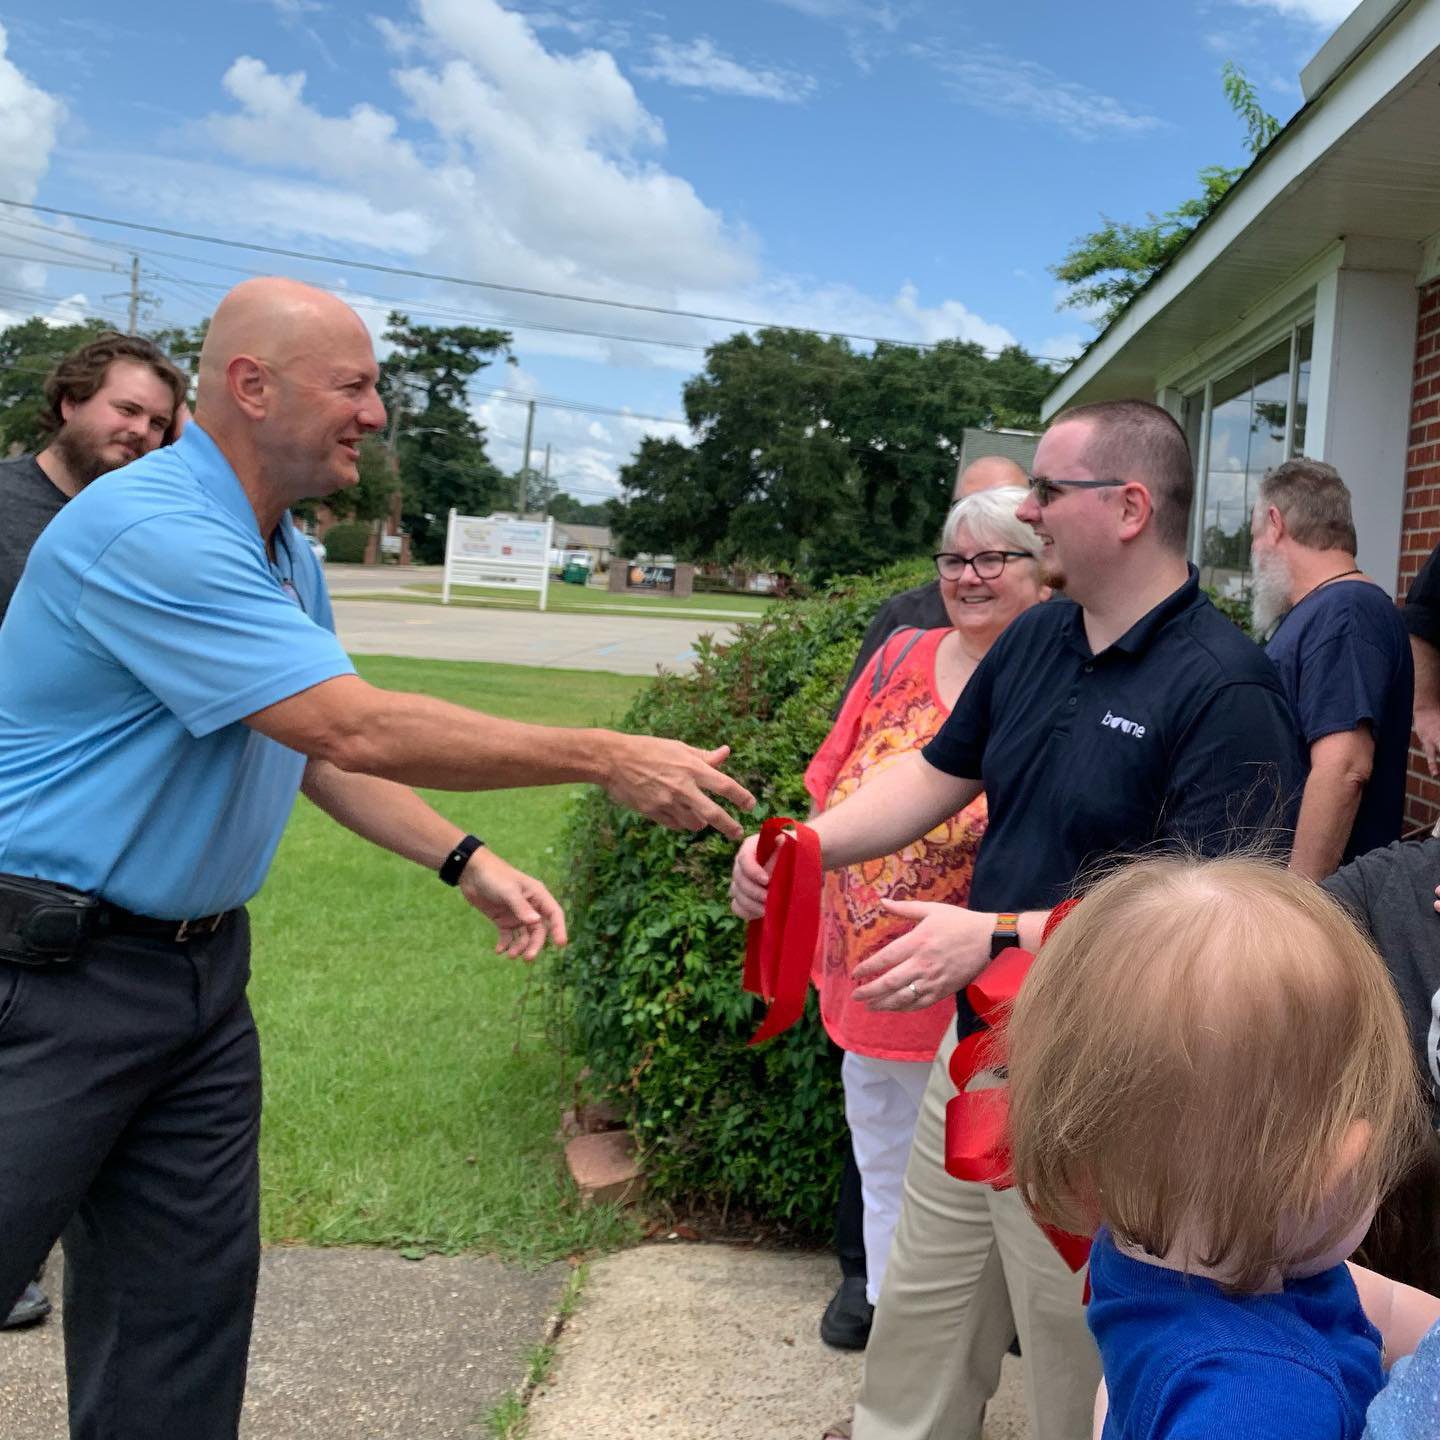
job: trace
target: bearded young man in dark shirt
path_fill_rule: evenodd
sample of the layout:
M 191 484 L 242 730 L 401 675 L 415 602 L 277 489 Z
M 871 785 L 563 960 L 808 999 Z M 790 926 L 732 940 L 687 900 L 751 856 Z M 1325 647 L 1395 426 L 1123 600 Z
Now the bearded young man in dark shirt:
M 42 451 L 0 462 L 0 623 L 4 617 L 30 551 L 43 529 L 62 507 L 91 481 L 142 456 L 174 438 L 189 388 L 184 376 L 155 344 L 140 338 L 108 331 L 63 358 L 45 382 L 46 422 L 54 435 Z M 51 1311 L 51 1303 L 37 1282 L 31 1282 L 0 1325 L 0 1329 L 19 1328 L 41 1322 Z
M 46 423 L 55 433 L 39 453 L 0 462 L 0 616 L 2 620 L 30 551 L 42 530 L 67 501 L 99 476 L 127 464 L 174 438 L 187 390 L 187 379 L 157 347 L 145 339 L 109 332 L 66 356 L 45 381 Z

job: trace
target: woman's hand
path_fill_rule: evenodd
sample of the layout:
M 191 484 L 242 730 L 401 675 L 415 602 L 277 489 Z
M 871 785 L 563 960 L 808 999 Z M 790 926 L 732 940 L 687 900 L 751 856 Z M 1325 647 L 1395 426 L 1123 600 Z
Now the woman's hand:
M 772 854 L 769 864 L 762 866 L 757 857 L 759 837 L 757 833 L 745 839 L 738 850 L 733 866 L 730 890 L 732 912 L 744 920 L 758 919 L 763 916 L 770 878 L 779 854 L 779 844 Z M 781 835 L 780 844 L 788 843 L 788 835 Z
M 911 930 L 901 935 L 856 967 L 853 977 L 858 984 L 853 997 L 877 1011 L 917 1011 L 965 988 L 990 961 L 990 943 L 998 917 L 992 912 L 977 912 L 945 903 L 885 900 L 881 903 L 891 914 L 917 922 Z

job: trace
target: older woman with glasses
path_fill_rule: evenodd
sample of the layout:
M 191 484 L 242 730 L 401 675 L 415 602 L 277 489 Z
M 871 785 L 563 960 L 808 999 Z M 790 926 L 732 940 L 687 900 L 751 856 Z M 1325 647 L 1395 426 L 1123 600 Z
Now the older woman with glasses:
M 937 995 L 926 1009 L 875 1012 L 854 999 L 853 969 L 914 924 L 913 902 L 967 903 L 975 855 L 987 821 L 984 795 L 895 856 L 826 873 L 822 898 L 822 925 L 814 972 L 825 1030 L 845 1052 L 842 1070 L 846 1110 L 863 1195 L 867 1303 L 876 1303 L 900 1206 L 910 1144 L 934 1055 L 955 1011 L 953 995 Z M 983 656 L 1014 616 L 1050 595 L 1041 566 L 1043 541 L 1015 515 L 1026 490 L 1003 486 L 959 500 L 947 516 L 941 552 L 934 556 L 950 626 L 935 630 L 897 629 L 880 649 L 868 671 L 854 684 L 832 730 L 805 773 L 816 812 L 841 803 L 896 759 L 921 749 L 938 731 Z

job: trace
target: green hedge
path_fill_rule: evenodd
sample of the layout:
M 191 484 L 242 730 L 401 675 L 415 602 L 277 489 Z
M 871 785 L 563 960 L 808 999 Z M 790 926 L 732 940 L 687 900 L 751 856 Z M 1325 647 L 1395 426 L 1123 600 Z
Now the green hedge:
M 328 562 L 341 563 L 363 563 L 368 542 L 373 527 L 368 522 L 340 522 L 329 529 L 323 538 L 326 549 Z
M 715 835 L 678 835 L 613 806 L 594 790 L 576 804 L 565 839 L 572 941 L 552 973 L 567 1000 L 574 1041 L 601 1088 L 625 1106 L 643 1148 L 652 1190 L 663 1198 L 737 1207 L 820 1234 L 831 1228 L 844 1133 L 838 1068 L 819 1022 L 813 990 L 802 1023 L 764 1047 L 747 1048 L 764 1006 L 741 990 L 743 926 L 728 910 L 728 879 L 735 846 Z M 703 643 L 694 673 L 659 677 L 636 699 L 620 728 L 671 736 L 708 747 L 728 742 L 734 750 L 728 767 L 760 800 L 750 825 L 772 814 L 805 815 L 804 767 L 825 736 L 864 629 L 882 600 L 932 575 L 929 565 L 910 562 L 872 577 L 844 582 L 811 599 L 780 604 L 723 648 Z

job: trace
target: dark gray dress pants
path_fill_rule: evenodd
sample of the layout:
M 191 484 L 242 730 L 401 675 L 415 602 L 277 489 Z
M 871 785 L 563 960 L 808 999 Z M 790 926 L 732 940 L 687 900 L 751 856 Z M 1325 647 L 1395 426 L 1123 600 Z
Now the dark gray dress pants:
M 9 1306 L 61 1233 L 66 1258 L 64 1320 L 72 1440 L 232 1440 L 238 1432 L 258 1268 L 259 1047 L 245 992 L 249 969 L 249 919 L 239 911 L 214 934 L 185 943 L 116 936 L 94 944 L 84 959 L 67 965 L 32 969 L 0 963 L 0 1310 Z

